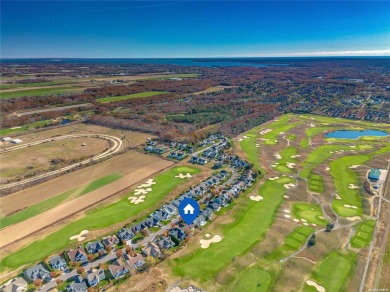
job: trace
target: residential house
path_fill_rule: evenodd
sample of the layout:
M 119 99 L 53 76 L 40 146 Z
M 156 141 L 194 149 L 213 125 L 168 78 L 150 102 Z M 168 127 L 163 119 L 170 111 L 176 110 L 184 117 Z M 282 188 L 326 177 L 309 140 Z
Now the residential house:
M 156 219 L 157 218 L 150 217 L 148 218 L 147 219 L 143 221 L 143 224 L 149 228 L 157 226 L 157 222 L 158 223 L 161 221 Z
M 67 285 L 66 287 L 66 291 L 69 292 L 87 292 L 88 290 L 87 284 L 84 282 L 77 283 L 73 282 L 73 283 Z
M 213 210 L 211 208 L 207 207 L 200 213 L 205 217 L 205 218 L 207 221 L 210 220 L 213 214 Z
M 164 221 L 168 220 L 171 217 L 170 214 L 163 208 L 160 210 L 155 211 L 152 215 L 152 217 L 158 221 Z
M 123 242 L 121 243 L 127 244 L 127 242 L 131 242 L 131 240 L 135 235 L 131 229 L 129 228 L 121 228 L 117 233 L 118 238 Z
M 119 244 L 119 240 L 117 236 L 116 235 L 113 235 L 103 238 L 102 242 L 105 247 L 110 246 L 112 249 L 115 245 Z
M 136 254 L 138 255 L 132 257 L 127 254 L 125 254 L 124 253 L 123 258 L 126 262 L 130 268 L 130 269 L 139 270 L 145 263 L 144 257 L 141 255 Z
M 142 249 L 142 253 L 147 257 L 147 256 L 151 256 L 157 258 L 161 258 L 162 254 L 160 249 L 157 245 L 157 244 L 153 242 L 149 242 L 146 246 L 146 247 Z
M 170 203 L 163 206 L 162 210 L 163 210 L 169 214 L 171 216 L 177 215 L 178 213 L 177 207 L 174 206 L 173 203 Z
M 75 249 L 69 251 L 68 254 L 69 260 L 72 262 L 86 262 L 87 260 L 87 256 L 83 247 L 81 246 L 80 246 Z
M 172 236 L 176 238 L 180 241 L 184 240 L 187 236 L 186 234 L 182 229 L 178 228 L 174 228 L 169 231 L 169 234 L 172 238 Z
M 175 244 L 170 237 L 160 236 L 162 237 L 155 238 L 155 241 L 160 248 L 161 249 L 169 249 L 175 246 Z
M 27 279 L 31 281 L 35 281 L 36 279 L 40 279 L 45 281 L 49 281 L 50 279 L 50 273 L 41 263 L 29 268 L 24 271 L 24 275 Z
M 2 292 L 23 292 L 27 291 L 27 289 L 28 283 L 21 277 L 17 277 L 19 278 L 14 278 L 9 281 L 2 286 L 1 289 Z
M 214 201 L 215 202 L 210 202 L 208 206 L 208 208 L 212 209 L 214 211 L 212 212 L 216 212 L 219 211 L 221 207 L 220 206 L 219 204 Z
M 105 274 L 103 269 L 98 269 L 91 272 L 91 271 L 87 273 L 86 279 L 89 286 L 92 287 L 96 286 L 99 282 L 105 279 Z
M 58 255 L 49 259 L 49 263 L 51 267 L 55 270 L 59 270 L 64 271 L 67 269 L 67 264 L 64 258 Z
M 203 215 L 199 215 L 194 221 L 193 223 L 196 227 L 200 226 L 204 226 L 207 223 L 205 217 Z
M 132 227 L 132 231 L 135 233 L 137 233 L 146 228 L 148 227 L 143 223 L 145 222 L 141 222 L 141 223 L 136 224 L 133 226 Z
M 108 269 L 113 277 L 116 279 L 118 279 L 122 277 L 127 274 L 129 274 L 129 271 L 124 265 L 120 264 L 118 260 L 115 260 L 113 263 L 108 266 Z
M 93 241 L 88 243 L 87 242 L 86 249 L 89 254 L 94 254 L 104 250 L 104 246 L 101 241 Z

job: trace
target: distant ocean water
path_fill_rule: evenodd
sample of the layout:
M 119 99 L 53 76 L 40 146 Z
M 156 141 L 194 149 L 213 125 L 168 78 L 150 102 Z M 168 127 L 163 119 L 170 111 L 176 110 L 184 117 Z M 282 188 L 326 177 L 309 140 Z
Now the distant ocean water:
M 383 60 L 390 61 L 390 57 L 298 57 L 261 57 L 251 58 L 246 58 L 39 58 L 11 59 L 0 59 L 0 63 L 52 63 L 97 64 L 143 64 L 166 65 L 191 66 L 210 67 L 222 67 L 243 66 L 256 67 L 279 66 L 287 66 L 292 63 L 297 63 L 319 61 L 325 61 L 362 60 Z

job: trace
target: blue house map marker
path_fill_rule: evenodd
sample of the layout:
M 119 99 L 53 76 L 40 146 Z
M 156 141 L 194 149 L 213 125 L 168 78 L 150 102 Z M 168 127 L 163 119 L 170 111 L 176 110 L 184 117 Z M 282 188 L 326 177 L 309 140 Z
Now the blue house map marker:
M 179 213 L 185 223 L 189 225 L 193 223 L 193 222 L 197 217 L 200 211 L 200 209 L 199 205 L 196 200 L 190 198 L 186 198 L 180 202 L 179 207 Z

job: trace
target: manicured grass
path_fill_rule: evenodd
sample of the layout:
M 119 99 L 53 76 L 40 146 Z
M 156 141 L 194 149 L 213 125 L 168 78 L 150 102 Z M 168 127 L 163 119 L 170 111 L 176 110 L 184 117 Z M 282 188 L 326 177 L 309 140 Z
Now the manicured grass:
M 373 220 L 369 220 L 371 221 L 362 222 L 357 225 L 356 228 L 354 236 L 351 238 L 350 242 L 352 247 L 357 248 L 361 248 L 368 247 L 372 239 L 373 234 L 375 226 L 375 221 Z
M 310 191 L 320 193 L 324 192 L 324 184 L 322 176 L 313 174 L 310 174 L 308 178 L 308 187 Z
M 69 198 L 72 194 L 76 193 L 76 189 L 74 189 L 61 194 L 25 209 L 12 215 L 4 217 L 0 219 L 0 228 L 3 228 L 7 226 L 21 222 L 39 214 L 43 212 L 53 208 Z M 116 180 L 123 176 L 118 173 L 113 173 L 92 182 L 88 186 L 83 189 L 79 195 L 80 196 L 95 190 Z
M 301 226 L 294 229 L 285 239 L 284 244 L 280 246 L 273 251 L 268 255 L 267 254 L 266 259 L 278 261 L 290 255 L 300 249 L 304 245 L 311 234 L 314 233 L 314 228 L 307 226 Z
M 320 218 L 321 216 L 323 217 L 322 209 L 319 205 L 307 203 L 294 203 L 292 207 L 292 213 L 296 219 L 304 219 L 309 223 L 311 223 L 319 225 L 325 225 L 328 223 L 327 220 Z
M 256 147 L 256 143 L 257 135 L 253 134 L 248 134 L 247 132 L 246 136 L 249 137 L 240 142 L 241 149 L 245 152 L 246 155 L 248 160 L 257 168 L 259 168 L 259 154 L 260 148 Z
M 156 184 L 152 191 L 148 193 L 143 203 L 136 205 L 130 204 L 128 200 L 128 196 L 133 194 L 126 195 L 121 201 L 89 211 L 84 217 L 69 224 L 41 240 L 36 241 L 30 245 L 17 252 L 7 255 L 0 263 L 1 271 L 7 268 L 14 269 L 26 264 L 30 264 L 40 260 L 65 248 L 72 242 L 68 238 L 85 229 L 90 230 L 103 228 L 114 224 L 120 222 L 127 220 L 136 216 L 141 212 L 147 210 L 152 211 L 163 198 L 180 184 L 189 179 L 182 179 L 174 177 L 181 172 L 194 174 L 199 172 L 199 169 L 192 167 L 175 167 L 161 174 L 154 178 Z M 72 244 L 77 244 L 74 240 Z
M 279 164 L 274 168 L 277 170 L 282 173 L 292 173 L 293 171 L 293 169 L 288 167 L 287 164 L 288 163 L 295 163 L 296 161 L 296 159 L 295 158 L 291 158 L 291 156 L 297 155 L 297 150 L 295 147 L 289 146 L 280 151 L 279 154 L 282 158 L 277 161 Z
M 160 95 L 165 93 L 167 92 L 157 91 L 150 91 L 148 92 L 144 92 L 131 94 L 123 96 L 115 96 L 100 98 L 96 100 L 102 103 L 104 103 L 120 101 L 130 99 L 139 98 L 152 97 L 150 96 Z
M 238 275 L 237 274 L 238 281 L 236 285 L 232 291 L 240 292 L 245 291 L 256 291 L 263 292 L 269 291 L 270 286 L 272 282 L 271 274 L 266 271 L 259 268 L 252 267 L 247 269 L 246 269 Z
M 259 188 L 259 194 L 263 196 L 264 200 L 257 202 L 245 198 L 232 210 L 230 215 L 232 222 L 227 224 L 215 226 L 215 230 L 211 231 L 212 234 L 218 234 L 222 236 L 222 241 L 215 244 L 211 244 L 209 248 L 205 249 L 201 249 L 198 242 L 192 244 L 193 250 L 189 253 L 168 263 L 172 266 L 173 271 L 176 275 L 205 282 L 209 280 L 213 282 L 213 278 L 218 272 L 231 263 L 232 259 L 249 251 L 249 249 L 261 240 L 271 225 L 275 218 L 275 213 L 283 199 L 283 195 L 286 191 L 282 183 L 275 181 L 268 180 Z
M 309 278 L 315 281 L 322 286 L 329 292 L 346 291 L 345 287 L 348 279 L 352 273 L 354 268 L 354 263 L 356 258 L 356 254 L 350 253 L 343 254 L 339 252 L 335 251 L 328 255 L 315 269 Z M 312 291 L 312 287 L 305 284 L 304 291 Z
M 92 182 L 82 191 L 81 191 L 80 195 L 84 195 L 85 194 L 95 190 L 116 180 L 122 177 L 123 175 L 120 173 L 113 173 L 99 179 Z
M 9 92 L 1 92 L 0 95 L 0 99 L 5 99 L 21 97 L 28 96 L 39 96 L 50 95 L 67 93 L 76 92 L 80 91 L 81 87 L 73 86 L 70 86 L 66 87 L 44 88 L 25 90 L 20 90 Z

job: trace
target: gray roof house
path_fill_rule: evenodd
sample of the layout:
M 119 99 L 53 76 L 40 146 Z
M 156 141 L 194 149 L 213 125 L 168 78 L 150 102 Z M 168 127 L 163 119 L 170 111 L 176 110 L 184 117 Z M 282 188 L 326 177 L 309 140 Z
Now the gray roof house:
M 175 243 L 170 239 L 172 238 L 168 237 L 162 236 L 163 237 L 156 238 L 155 241 L 160 248 L 163 249 L 169 249 L 175 246 Z
M 149 242 L 146 246 L 146 247 L 142 249 L 142 253 L 146 256 L 151 256 L 157 258 L 161 258 L 162 254 L 160 249 L 157 245 L 157 244 L 153 242 Z
M 58 255 L 49 259 L 50 266 L 55 270 L 60 270 L 62 271 L 66 270 L 67 266 L 67 264 L 64 258 Z
M 24 276 L 29 280 L 33 281 L 37 279 L 39 279 L 46 280 L 46 281 L 50 280 L 50 272 L 40 263 L 24 271 Z
M 174 228 L 169 231 L 169 235 L 174 237 L 178 239 L 180 241 L 184 240 L 187 236 L 185 232 L 182 229 L 178 228 Z
M 118 238 L 123 242 L 131 240 L 135 235 L 131 229 L 129 228 L 121 228 L 117 233 Z
M 116 235 L 113 235 L 103 238 L 102 242 L 104 246 L 108 246 L 113 247 L 119 243 L 119 240 L 117 236 Z
M 87 243 L 86 248 L 88 253 L 93 254 L 98 253 L 100 251 L 104 250 L 104 245 L 99 241 L 95 241 Z
M 123 257 L 127 264 L 129 265 L 130 269 L 138 270 L 140 268 L 145 264 L 145 261 L 142 255 L 137 255 L 134 257 L 129 256 L 128 254 L 124 254 Z
M 204 216 L 203 215 L 199 215 L 194 221 L 193 224 L 196 226 L 203 226 L 207 223 Z
M 17 278 L 12 279 L 6 283 L 1 287 L 1 291 L 4 292 L 22 292 L 27 291 L 27 287 L 28 283 L 21 277 Z
M 72 283 L 66 286 L 66 291 L 69 292 L 87 292 L 88 290 L 88 288 L 85 282 L 81 282 L 79 283 Z
M 89 285 L 89 286 L 93 287 L 95 286 L 101 281 L 105 279 L 105 276 L 104 269 L 98 269 L 96 270 L 88 273 L 86 278 Z

